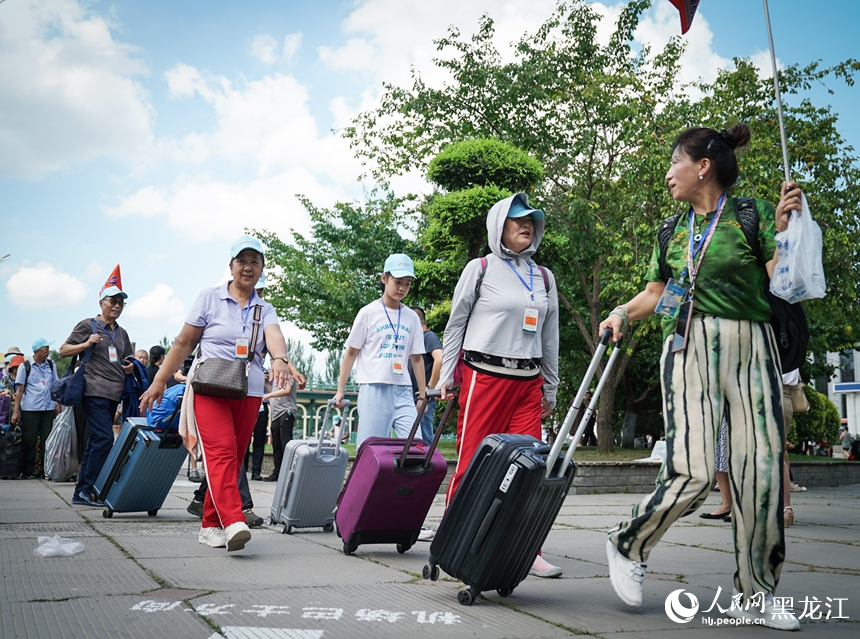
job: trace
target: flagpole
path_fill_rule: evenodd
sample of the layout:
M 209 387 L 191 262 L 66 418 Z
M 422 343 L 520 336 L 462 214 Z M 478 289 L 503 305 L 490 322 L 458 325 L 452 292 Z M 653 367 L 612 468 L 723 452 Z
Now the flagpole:
M 790 182 L 790 171 L 784 120 L 776 59 L 773 41 L 767 0 L 763 0 L 765 16 L 767 27 L 771 59 L 772 63 L 774 84 L 782 149 L 784 168 L 784 175 L 786 183 Z

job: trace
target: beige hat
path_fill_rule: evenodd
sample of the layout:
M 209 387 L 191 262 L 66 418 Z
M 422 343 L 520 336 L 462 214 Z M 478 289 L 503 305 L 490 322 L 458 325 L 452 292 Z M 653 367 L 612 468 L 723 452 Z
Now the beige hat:
M 8 358 L 9 355 L 22 355 L 23 357 L 24 353 L 17 347 L 13 346 L 13 347 L 8 348 L 5 354 Z

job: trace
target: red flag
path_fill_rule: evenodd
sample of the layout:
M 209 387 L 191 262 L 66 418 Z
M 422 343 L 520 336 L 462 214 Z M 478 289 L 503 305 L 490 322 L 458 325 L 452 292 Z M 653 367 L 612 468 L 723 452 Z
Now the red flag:
M 700 2 L 700 0 L 670 0 L 675 7 L 679 10 L 681 25 L 681 31 L 682 35 L 688 31 L 692 24 L 694 16 Z
M 120 295 L 127 299 L 127 294 L 122 291 L 121 275 L 120 270 L 120 266 L 118 263 L 116 266 L 102 288 L 99 295 L 99 299 L 116 295 Z

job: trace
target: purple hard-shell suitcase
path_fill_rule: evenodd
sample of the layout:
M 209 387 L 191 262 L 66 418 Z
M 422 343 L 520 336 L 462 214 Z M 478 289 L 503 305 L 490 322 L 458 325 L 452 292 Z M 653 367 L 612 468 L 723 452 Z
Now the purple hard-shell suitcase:
M 426 403 L 420 409 L 408 439 L 371 437 L 364 441 L 358 450 L 350 473 L 339 498 L 335 516 L 338 534 L 343 540 L 343 553 L 352 555 L 360 544 L 378 543 L 395 543 L 399 553 L 405 553 L 416 541 L 427 514 L 447 472 L 447 463 L 436 447 L 453 402 L 448 403 L 430 446 L 415 438 Z M 430 389 L 427 397 L 440 396 L 439 392 Z

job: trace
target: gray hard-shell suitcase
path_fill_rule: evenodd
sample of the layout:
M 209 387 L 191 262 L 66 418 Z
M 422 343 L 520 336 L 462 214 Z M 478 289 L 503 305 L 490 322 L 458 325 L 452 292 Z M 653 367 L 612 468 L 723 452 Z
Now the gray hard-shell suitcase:
M 326 427 L 333 400 L 329 400 L 320 429 L 319 440 L 292 440 L 286 446 L 269 519 L 269 525 L 283 524 L 283 533 L 291 534 L 293 528 L 323 527 L 324 531 L 331 532 L 334 528 L 334 512 L 347 470 L 348 452 L 340 443 L 346 419 L 342 419 L 335 440 L 324 440 Z M 343 400 L 345 412 L 349 409 L 350 400 Z

